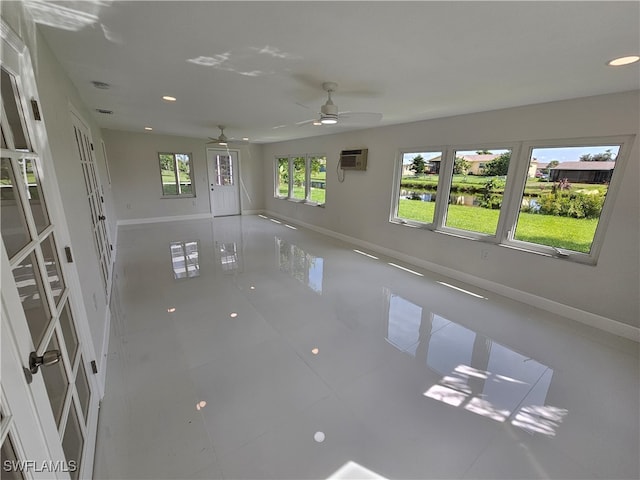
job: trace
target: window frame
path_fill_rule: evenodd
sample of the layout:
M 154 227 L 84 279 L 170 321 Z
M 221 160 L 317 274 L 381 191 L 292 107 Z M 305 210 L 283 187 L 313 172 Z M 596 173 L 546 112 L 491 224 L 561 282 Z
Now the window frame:
M 403 148 L 398 151 L 395 165 L 389 222 L 395 224 L 492 244 L 525 252 L 591 265 L 596 265 L 623 177 L 623 171 L 629 159 L 631 149 L 636 139 L 636 134 L 624 135 L 599 136 L 575 138 L 531 140 L 512 142 L 503 142 L 439 145 L 423 147 Z M 593 238 L 590 253 L 585 253 L 532 243 L 514 239 L 532 153 L 534 149 L 549 148 L 604 146 L 619 145 L 620 149 L 616 158 L 616 163 L 603 206 Z M 501 149 L 508 149 L 512 152 L 495 236 L 446 226 L 446 221 L 456 152 L 480 149 L 492 150 Z M 401 189 L 403 154 L 419 152 L 442 152 L 442 156 L 437 187 L 433 223 L 428 223 L 398 217 L 399 199 Z
M 157 157 L 160 176 L 161 198 L 171 199 L 172 198 L 192 198 L 196 197 L 194 175 L 193 154 L 189 152 L 168 152 L 158 152 Z M 173 157 L 174 173 L 176 192 L 175 194 L 169 194 L 165 193 L 164 185 L 162 177 L 162 163 L 161 155 L 170 155 Z M 178 164 L 177 155 L 184 155 L 188 157 L 189 174 L 191 190 L 191 193 L 180 193 L 180 177 L 178 169 Z
M 398 155 L 396 162 L 396 167 L 394 170 L 394 183 L 392 191 L 392 206 L 389 220 L 390 222 L 423 229 L 436 230 L 437 210 L 438 206 L 441 202 L 440 201 L 442 189 L 441 182 L 444 167 L 446 163 L 447 147 L 443 146 L 437 146 L 435 147 L 424 147 L 400 149 Z M 434 222 L 427 223 L 412 219 L 408 219 L 398 216 L 403 166 L 403 162 L 404 154 L 416 153 L 441 152 L 441 157 L 436 194 L 434 217 Z
M 501 244 L 516 249 L 582 263 L 595 265 L 599 256 L 623 177 L 622 172 L 628 161 L 630 151 L 635 139 L 635 135 L 621 135 L 567 139 L 558 139 L 522 142 L 522 156 L 518 164 L 518 184 L 513 193 L 515 206 L 509 213 L 509 217 L 505 219 L 506 226 Z M 527 179 L 527 174 L 532 153 L 534 149 L 545 148 L 561 148 L 599 146 L 608 146 L 615 145 L 620 146 L 612 176 L 594 234 L 589 253 L 585 253 L 518 240 L 514 238 L 520 211 L 520 205 Z
M 304 154 L 275 155 L 273 164 L 274 180 L 273 184 L 274 190 L 274 198 L 315 206 L 324 207 L 326 203 L 326 192 L 325 195 L 325 202 L 321 203 L 315 202 L 311 200 L 311 161 L 315 158 L 324 158 L 326 167 L 328 163 L 326 154 L 308 153 Z M 304 158 L 305 179 L 304 184 L 305 185 L 304 198 L 293 197 L 293 185 L 292 180 L 294 172 L 294 160 L 300 158 Z M 288 167 L 287 196 L 281 195 L 279 191 L 280 184 L 279 181 L 279 168 L 280 160 L 288 160 Z M 325 192 L 326 190 L 326 178 L 325 180 Z

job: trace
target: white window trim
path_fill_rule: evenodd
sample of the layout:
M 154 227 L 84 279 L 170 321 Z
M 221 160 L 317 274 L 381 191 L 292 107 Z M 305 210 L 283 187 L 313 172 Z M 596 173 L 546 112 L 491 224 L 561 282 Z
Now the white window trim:
M 585 264 L 596 265 L 623 176 L 623 171 L 628 161 L 629 154 L 635 139 L 635 135 L 611 136 L 512 142 L 497 142 L 490 144 L 452 145 L 411 148 L 399 150 L 396 163 L 389 222 L 481 242 L 490 243 L 524 252 L 553 257 Z M 521 241 L 513 238 L 520 212 L 520 206 L 526 182 L 531 153 L 534 148 L 556 148 L 578 146 L 600 146 L 603 145 L 621 145 L 616 160 L 616 166 L 607 192 L 607 196 L 594 235 L 590 253 L 584 253 Z M 503 201 L 495 236 L 445 226 L 448 201 L 450 191 L 455 151 L 478 149 L 510 149 L 512 153 L 503 197 Z M 427 223 L 398 217 L 399 198 L 401 186 L 403 154 L 416 152 L 442 152 L 433 223 Z

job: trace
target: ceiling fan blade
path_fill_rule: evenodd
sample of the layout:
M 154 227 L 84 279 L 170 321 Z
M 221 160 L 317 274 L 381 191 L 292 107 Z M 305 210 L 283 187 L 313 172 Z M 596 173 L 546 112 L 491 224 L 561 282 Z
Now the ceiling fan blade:
M 319 120 L 316 118 L 313 119 L 307 120 L 300 122 L 296 122 L 295 126 L 302 126 L 314 123 L 315 122 Z

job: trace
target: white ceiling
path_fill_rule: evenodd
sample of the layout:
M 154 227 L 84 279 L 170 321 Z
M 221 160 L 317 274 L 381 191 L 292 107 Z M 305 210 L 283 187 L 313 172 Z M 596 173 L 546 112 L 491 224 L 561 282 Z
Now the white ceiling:
M 203 138 L 218 135 L 217 124 L 227 125 L 226 134 L 234 138 L 249 137 L 252 142 L 266 143 L 354 129 L 343 125 L 321 127 L 295 124 L 316 117 L 327 96 L 320 85 L 326 80 L 339 83 L 333 98 L 341 111 L 383 113 L 381 126 L 534 103 L 631 90 L 640 88 L 639 64 L 616 68 L 605 66 L 608 59 L 640 52 L 640 2 L 630 2 L 280 2 L 84 1 L 50 2 L 27 0 L 23 2 L 40 24 L 44 36 L 88 107 L 113 110 L 112 116 L 93 112 L 100 127 L 143 132 L 148 125 L 157 133 Z M 108 91 L 94 88 L 92 80 L 110 83 Z M 178 97 L 174 104 L 161 100 L 163 94 Z

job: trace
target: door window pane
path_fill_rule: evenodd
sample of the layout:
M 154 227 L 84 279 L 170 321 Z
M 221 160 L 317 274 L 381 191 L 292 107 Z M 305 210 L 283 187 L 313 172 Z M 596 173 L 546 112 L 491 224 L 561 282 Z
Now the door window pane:
M 10 159 L 2 157 L 1 162 L 0 195 L 0 221 L 2 236 L 8 256 L 11 258 L 27 244 L 30 240 L 25 216 L 23 209 L 14 180 L 15 178 Z
M 73 365 L 78 346 L 78 339 L 75 328 L 72 315 L 70 309 L 69 303 L 67 301 L 60 313 L 59 320 L 70 363 Z
M 564 147 L 548 148 L 533 148 L 531 152 L 528 175 L 523 194 L 514 237 L 517 240 L 583 253 L 590 252 L 616 163 L 620 145 L 604 146 Z
M 66 425 L 62 442 L 63 449 L 67 460 L 67 464 L 69 468 L 71 478 L 75 479 L 79 477 L 80 466 L 82 458 L 83 445 L 84 441 L 82 432 L 76 411 L 72 404 L 72 408 L 70 409 Z
M 8 434 L 3 443 L 1 452 L 2 480 L 14 480 L 25 479 L 19 469 L 11 467 L 17 464 L 18 459 L 11 438 L 11 434 Z
M 89 385 L 82 356 L 81 358 L 78 371 L 76 378 L 76 388 L 78 396 L 84 417 L 84 422 L 86 425 L 88 414 L 89 405 L 90 399 L 90 389 Z
M 506 149 L 484 150 L 455 151 L 454 171 L 451 182 L 450 196 L 446 215 L 445 226 L 453 228 L 495 236 L 503 200 L 511 151 Z
M 35 254 L 31 253 L 19 264 L 12 271 L 16 284 L 21 302 L 33 341 L 35 347 L 37 347 L 47 326 L 50 316 L 44 298 L 41 280 L 38 275 L 37 264 Z
M 293 189 L 291 197 L 292 198 L 304 200 L 306 195 L 305 187 L 306 163 L 306 159 L 303 157 L 295 157 L 293 160 Z
M 234 184 L 232 158 L 228 155 L 222 155 L 218 154 L 216 157 L 216 185 L 221 186 Z
M 62 359 L 57 363 L 52 365 L 40 367 L 45 385 L 56 423 L 59 426 L 68 383 L 67 377 Z M 45 351 L 56 350 L 60 350 L 60 347 L 55 332 L 50 342 Z
M 20 162 L 21 173 L 27 188 L 27 194 L 36 227 L 38 233 L 42 232 L 49 224 L 49 220 L 39 178 L 34 159 L 25 159 Z
M 326 200 L 326 157 L 322 156 L 310 157 L 310 201 L 320 204 L 324 204 Z
M 436 201 L 436 191 L 438 186 L 440 167 L 442 159 L 442 152 L 437 151 L 429 152 L 408 152 L 403 154 L 402 160 L 400 184 L 398 190 L 398 204 L 396 217 L 400 219 L 429 224 L 433 223 Z
M 19 150 L 29 150 L 24 127 L 22 123 L 21 107 L 19 105 L 18 91 L 15 87 L 12 76 L 2 67 L 1 72 L 0 86 L 2 98 L 2 102 L 7 118 L 13 139 L 13 147 L 9 146 L 10 149 Z
M 63 277 L 57 253 L 56 245 L 53 234 L 52 232 L 41 244 L 48 281 L 53 295 L 56 306 L 65 287 L 65 283 Z

